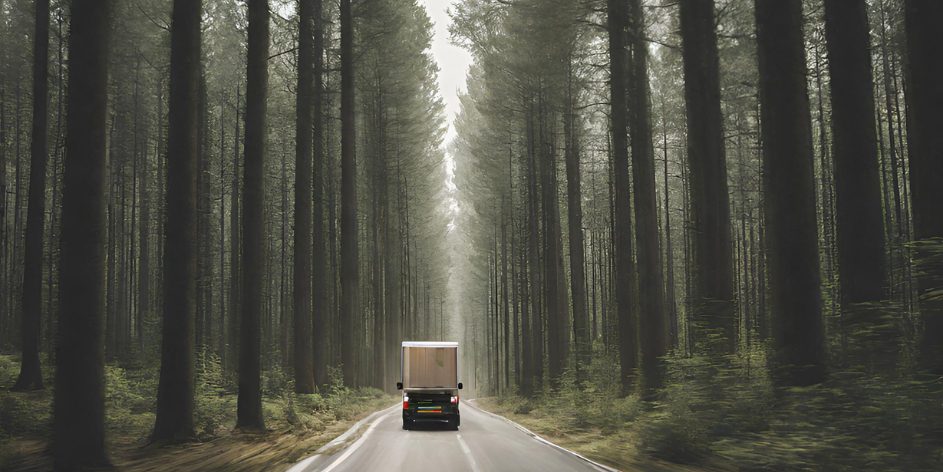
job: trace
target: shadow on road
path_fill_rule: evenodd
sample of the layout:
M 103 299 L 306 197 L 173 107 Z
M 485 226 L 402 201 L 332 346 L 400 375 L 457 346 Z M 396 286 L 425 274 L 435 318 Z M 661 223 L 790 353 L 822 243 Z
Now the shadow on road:
M 423 422 L 421 423 L 413 423 L 410 427 L 410 431 L 455 431 L 450 429 L 447 422 Z

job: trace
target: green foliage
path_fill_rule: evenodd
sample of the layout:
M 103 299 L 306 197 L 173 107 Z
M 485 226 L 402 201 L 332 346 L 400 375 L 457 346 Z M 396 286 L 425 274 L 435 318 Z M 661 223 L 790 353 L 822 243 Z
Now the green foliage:
M 34 436 L 46 434 L 51 416 L 51 396 L 45 393 L 25 392 L 10 392 L 5 390 L 0 393 L 0 441 L 18 436 Z
M 754 349 L 740 355 L 713 359 L 705 356 L 671 357 L 667 359 L 668 381 L 659 401 L 649 405 L 646 413 L 636 424 L 642 438 L 641 447 L 646 452 L 663 459 L 687 463 L 698 462 L 712 454 L 711 442 L 718 438 L 738 433 L 761 430 L 767 427 L 765 414 L 771 407 L 771 386 L 765 367 L 765 358 L 762 350 Z
M 393 398 L 376 388 L 352 389 L 343 385 L 342 375 L 333 375 L 334 383 L 321 393 L 309 394 L 296 394 L 291 376 L 276 367 L 263 373 L 263 409 L 270 427 L 277 430 L 288 429 L 300 432 L 322 432 L 331 424 L 352 419 L 359 415 L 394 402 Z M 113 365 L 107 365 L 105 370 L 106 390 L 106 426 L 110 437 L 144 441 L 150 434 L 155 418 L 157 383 L 160 374 L 156 368 L 142 369 L 126 369 Z M 9 392 L 9 386 L 13 384 L 19 371 L 19 360 L 12 356 L 0 356 L 0 439 L 39 438 L 48 437 L 51 422 L 52 400 L 52 388 L 36 392 Z M 198 355 L 195 396 L 194 427 L 199 440 L 209 440 L 224 434 L 235 425 L 237 393 L 218 356 L 210 352 Z M 47 385 L 52 385 L 52 371 L 48 369 Z
M 634 395 L 620 399 L 608 373 L 614 364 L 597 351 L 588 381 L 580 389 L 569 373 L 563 377 L 558 392 L 545 391 L 531 399 L 515 396 L 495 399 L 499 411 L 548 436 L 567 438 L 577 450 L 602 457 L 615 464 L 634 463 L 641 454 L 677 463 L 731 467 L 746 471 L 801 470 L 939 470 L 943 464 L 943 380 L 909 381 L 899 372 L 876 373 L 862 365 L 852 365 L 843 370 L 830 372 L 829 380 L 818 386 L 777 390 L 772 386 L 766 367 L 766 348 L 758 345 L 723 358 L 671 356 L 666 361 L 668 382 L 656 402 L 642 402 Z
M 157 383 L 158 373 L 156 369 L 148 369 L 131 371 L 112 365 L 105 365 L 105 403 L 106 425 L 113 433 L 120 435 L 136 435 L 143 431 L 149 431 L 153 425 L 155 416 Z

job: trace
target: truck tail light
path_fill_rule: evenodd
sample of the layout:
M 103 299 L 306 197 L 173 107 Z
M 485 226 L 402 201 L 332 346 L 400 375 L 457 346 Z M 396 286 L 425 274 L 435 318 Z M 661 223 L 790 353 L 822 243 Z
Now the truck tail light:
M 403 399 L 403 410 L 408 410 L 409 406 L 409 398 L 408 396 L 404 396 Z
M 450 401 L 452 402 L 450 403 L 454 405 L 458 404 L 459 400 L 459 396 L 457 395 L 452 395 Z

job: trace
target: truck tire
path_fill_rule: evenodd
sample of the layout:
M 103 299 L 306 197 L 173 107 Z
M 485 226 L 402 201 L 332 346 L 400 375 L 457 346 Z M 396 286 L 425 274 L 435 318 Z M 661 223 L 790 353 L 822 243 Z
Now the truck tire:
M 453 416 L 453 417 L 449 418 L 448 423 L 448 428 L 453 431 L 457 431 L 459 428 L 459 422 L 458 418 Z
M 410 430 L 410 421 L 406 419 L 404 419 L 403 422 L 402 429 L 405 430 Z

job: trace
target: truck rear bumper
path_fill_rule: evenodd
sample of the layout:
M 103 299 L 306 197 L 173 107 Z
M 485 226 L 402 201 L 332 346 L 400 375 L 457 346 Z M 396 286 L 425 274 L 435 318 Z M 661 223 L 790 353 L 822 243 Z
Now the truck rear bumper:
M 435 424 L 450 425 L 454 427 L 460 426 L 460 414 L 456 412 L 440 414 L 420 414 L 413 412 L 404 411 L 402 416 L 404 425 L 404 427 L 414 424 Z

